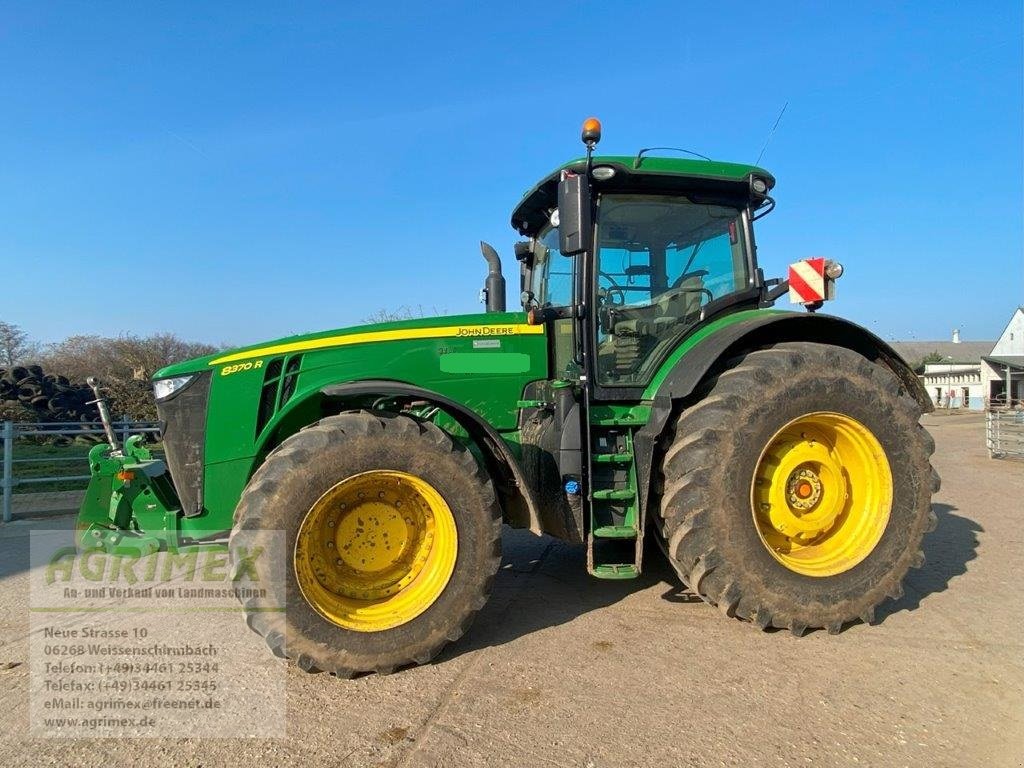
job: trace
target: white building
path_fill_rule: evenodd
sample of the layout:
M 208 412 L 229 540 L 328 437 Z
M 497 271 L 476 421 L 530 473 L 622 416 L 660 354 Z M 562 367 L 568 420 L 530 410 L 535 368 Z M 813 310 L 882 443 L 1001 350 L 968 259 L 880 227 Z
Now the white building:
M 989 354 L 981 356 L 981 376 L 986 398 L 991 404 L 1002 405 L 1007 403 L 1008 395 L 1010 404 L 1024 403 L 1024 306 L 1019 306 L 1015 310 L 1002 334 Z
M 990 341 L 961 341 L 959 330 L 954 330 L 951 341 L 927 341 L 893 342 L 892 346 L 910 366 L 918 368 L 922 383 L 937 408 L 966 408 L 974 410 L 984 410 L 988 391 L 982 376 L 983 357 L 992 351 L 994 342 Z
M 951 408 L 967 408 L 973 410 L 983 410 L 985 406 L 985 389 L 983 384 L 980 364 L 953 362 L 951 357 L 948 362 L 928 363 L 921 378 L 926 390 L 936 407 Z

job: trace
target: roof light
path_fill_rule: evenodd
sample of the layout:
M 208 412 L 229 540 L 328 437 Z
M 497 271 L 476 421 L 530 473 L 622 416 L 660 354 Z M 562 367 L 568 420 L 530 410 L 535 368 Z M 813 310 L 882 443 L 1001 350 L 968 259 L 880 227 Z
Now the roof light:
M 593 145 L 598 143 L 601 138 L 601 124 L 599 120 L 593 116 L 585 120 L 582 127 L 582 133 L 581 137 L 583 142 L 588 145 Z
M 758 178 L 753 178 L 751 183 L 751 187 L 754 192 L 758 194 L 763 194 L 767 192 L 767 185 L 764 179 Z
M 591 176 L 596 180 L 603 181 L 612 178 L 616 172 L 614 168 L 609 166 L 597 166 L 591 172 Z

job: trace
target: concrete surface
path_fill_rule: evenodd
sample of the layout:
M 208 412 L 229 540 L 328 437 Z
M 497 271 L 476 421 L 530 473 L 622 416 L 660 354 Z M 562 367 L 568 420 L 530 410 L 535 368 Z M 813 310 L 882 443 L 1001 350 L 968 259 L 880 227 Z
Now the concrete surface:
M 976 415 L 925 417 L 939 445 L 934 461 L 944 483 L 935 501 L 939 524 L 925 542 L 927 565 L 909 576 L 905 597 L 882 607 L 877 626 L 854 625 L 836 637 L 819 631 L 800 639 L 783 632 L 761 633 L 691 598 L 657 559 L 637 582 L 597 582 L 585 576 L 582 551 L 522 533 L 505 532 L 505 561 L 492 598 L 467 636 L 433 664 L 388 676 L 342 681 L 289 668 L 288 739 L 276 740 L 27 740 L 26 536 L 32 526 L 53 524 L 24 522 L 0 527 L 0 765 L 269 765 L 286 764 L 411 766 L 544 765 L 569 766 L 798 766 L 802 765 L 963 766 L 1024 765 L 1024 707 L 1021 628 L 1024 624 L 1021 594 L 1024 463 L 987 459 L 982 424 Z
M 19 519 L 51 516 L 57 514 L 77 513 L 85 494 L 84 490 L 34 492 L 14 493 L 12 497 L 12 510 L 14 518 Z

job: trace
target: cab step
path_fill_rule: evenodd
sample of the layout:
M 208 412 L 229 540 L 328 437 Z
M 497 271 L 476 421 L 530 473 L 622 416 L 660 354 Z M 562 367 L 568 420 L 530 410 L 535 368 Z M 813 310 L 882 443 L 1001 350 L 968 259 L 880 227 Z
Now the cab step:
M 596 454 L 592 456 L 593 463 L 604 464 L 613 463 L 630 464 L 633 460 L 633 453 L 609 453 L 607 454 Z
M 592 568 L 591 575 L 597 578 L 612 580 L 634 579 L 639 575 L 639 571 L 634 564 L 626 564 L 606 564 L 596 565 Z
M 590 470 L 589 475 L 587 557 L 588 572 L 597 578 L 618 580 L 636 578 L 640 573 L 643 534 L 641 524 L 633 433 L 646 419 L 638 407 L 599 404 L 591 407 L 589 415 Z
M 597 489 L 592 492 L 592 500 L 631 500 L 635 498 L 636 494 L 634 489 L 630 488 L 621 488 L 617 489 Z

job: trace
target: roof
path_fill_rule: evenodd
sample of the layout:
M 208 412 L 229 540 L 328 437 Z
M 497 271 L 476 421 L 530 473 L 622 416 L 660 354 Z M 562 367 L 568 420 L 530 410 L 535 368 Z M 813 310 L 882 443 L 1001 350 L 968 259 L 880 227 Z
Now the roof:
M 957 343 L 946 341 L 895 341 L 889 343 L 908 363 L 915 365 L 919 363 L 926 357 L 933 353 L 940 355 L 944 360 L 949 356 L 953 359 L 947 362 L 957 363 L 974 364 L 978 363 L 982 357 L 990 353 L 995 345 L 995 341 L 965 341 Z
M 774 177 L 767 171 L 757 166 L 701 159 L 638 156 L 593 156 L 593 166 L 612 166 L 617 173 L 609 180 L 591 180 L 597 190 L 621 190 L 642 185 L 644 191 L 674 193 L 689 189 L 727 198 L 735 198 L 739 204 L 746 204 L 750 198 L 749 180 L 752 175 L 762 178 L 770 191 L 775 183 Z M 578 158 L 563 165 L 551 172 L 525 194 L 513 213 L 511 223 L 521 234 L 533 234 L 548 220 L 548 213 L 557 203 L 557 185 L 563 170 L 571 170 L 577 173 L 584 171 L 587 158 Z
M 993 363 L 1000 365 L 1004 365 L 1024 370 L 1024 355 L 1005 355 L 1003 356 L 983 356 L 983 358 L 986 362 Z
M 1024 313 L 1024 305 L 1018 305 L 1015 310 L 1011 313 L 1010 317 L 1006 325 L 1000 335 L 998 343 L 1003 341 L 1013 324 L 1018 314 Z

